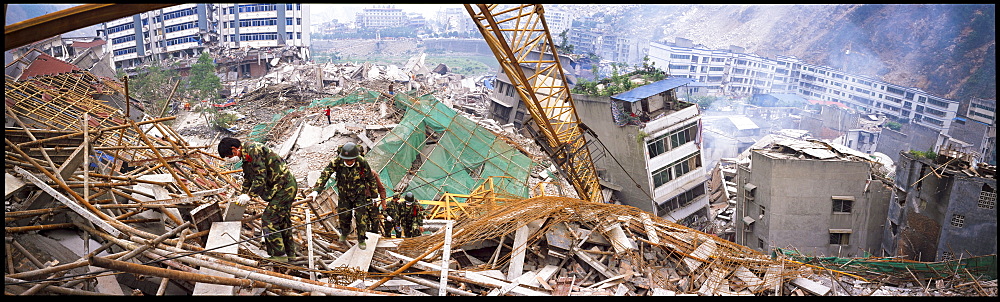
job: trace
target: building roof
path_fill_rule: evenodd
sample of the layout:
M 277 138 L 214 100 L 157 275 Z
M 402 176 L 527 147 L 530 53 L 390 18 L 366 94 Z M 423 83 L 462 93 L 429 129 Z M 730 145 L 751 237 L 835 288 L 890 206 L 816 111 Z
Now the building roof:
M 89 48 L 103 45 L 107 44 L 105 43 L 107 42 L 101 39 L 96 39 L 90 42 L 76 41 L 72 42 L 72 47 L 83 48 Z
M 30 64 L 24 71 L 19 78 L 19 80 L 24 80 L 38 76 L 60 74 L 82 69 L 76 66 L 58 59 L 47 54 L 42 53 L 36 58 Z
M 791 94 L 771 93 L 773 94 L 769 94 L 779 100 L 787 102 L 796 103 L 801 103 L 807 101 L 804 98 L 795 94 Z
M 691 83 L 693 80 L 689 78 L 684 78 L 677 77 L 666 79 L 649 84 L 610 97 L 613 99 L 630 102 L 635 102 L 666 91 Z
M 744 130 L 759 129 L 759 126 L 755 124 L 752 120 L 745 116 L 728 116 L 729 120 L 733 123 L 738 130 Z
M 833 101 L 815 100 L 807 100 L 808 103 L 814 105 L 820 104 L 818 105 L 827 105 L 836 106 L 844 109 L 848 108 L 845 104 L 838 102 Z

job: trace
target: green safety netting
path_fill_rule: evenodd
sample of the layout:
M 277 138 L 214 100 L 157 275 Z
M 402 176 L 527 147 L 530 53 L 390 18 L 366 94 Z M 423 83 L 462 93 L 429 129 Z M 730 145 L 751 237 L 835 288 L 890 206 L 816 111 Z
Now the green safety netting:
M 445 193 L 468 194 L 492 176 L 503 176 L 503 178 L 494 178 L 494 186 L 513 196 L 528 197 L 527 179 L 530 173 L 532 161 L 518 149 L 497 138 L 492 132 L 459 114 L 453 109 L 438 101 L 431 95 L 415 96 L 398 92 L 394 97 L 394 105 L 405 110 L 402 120 L 365 155 L 371 166 L 377 170 L 389 196 L 396 195 L 395 189 L 400 182 L 406 182 L 402 189 L 413 193 L 417 199 L 430 200 Z M 275 114 L 271 122 L 256 125 L 247 137 L 260 143 L 281 117 L 294 111 L 356 103 L 375 102 L 382 95 L 378 92 L 360 89 L 356 93 L 340 98 L 326 98 L 313 101 L 309 105 Z M 326 187 L 335 187 L 335 180 L 330 180 Z M 415 162 L 422 151 L 425 155 Z
M 947 261 L 935 262 L 923 262 L 903 260 L 892 258 L 869 257 L 863 258 L 821 257 L 806 256 L 794 250 L 777 248 L 772 253 L 772 257 L 780 253 L 796 261 L 842 271 L 857 273 L 863 275 L 872 273 L 883 274 L 913 274 L 922 278 L 939 278 L 943 273 L 956 272 L 963 274 L 968 270 L 968 274 L 995 279 L 997 275 L 996 255 L 979 256 Z
M 262 123 L 254 126 L 247 136 L 247 139 L 258 142 L 262 142 L 266 138 L 266 134 L 271 131 L 276 123 L 284 116 L 292 112 L 304 110 L 310 110 L 316 108 L 330 107 L 346 104 L 374 102 L 380 97 L 380 92 L 361 89 L 359 91 L 347 96 L 339 98 L 329 98 L 317 99 L 307 105 L 291 109 L 287 109 L 282 112 L 274 114 L 270 122 Z
M 528 198 L 527 178 L 530 172 L 531 160 L 519 150 L 500 140 L 493 133 L 461 115 L 451 108 L 428 95 L 417 97 L 397 95 L 395 99 L 397 106 L 407 109 L 399 124 L 375 145 L 368 155 L 369 161 L 386 184 L 390 195 L 400 182 L 406 182 L 404 190 L 414 193 L 416 198 L 426 200 L 433 199 L 443 193 L 468 194 L 492 176 L 505 176 L 495 180 L 497 188 L 504 188 L 507 194 Z M 425 154 L 419 161 L 417 154 Z

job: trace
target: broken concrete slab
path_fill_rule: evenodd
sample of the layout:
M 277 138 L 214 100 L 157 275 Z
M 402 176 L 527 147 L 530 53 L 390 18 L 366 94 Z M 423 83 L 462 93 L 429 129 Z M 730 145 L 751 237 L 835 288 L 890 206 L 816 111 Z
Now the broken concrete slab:
M 831 289 L 831 288 L 823 285 L 819 283 L 802 277 L 791 279 L 790 284 L 794 285 L 812 294 L 819 296 L 823 296 L 827 294 Z
M 5 199 L 10 197 L 14 193 L 19 191 L 25 187 L 26 183 L 19 178 L 12 175 L 8 173 L 5 173 Z
M 382 235 L 376 233 L 366 232 L 366 249 L 361 249 L 357 244 L 353 245 L 350 249 L 334 261 L 329 264 L 327 268 L 332 269 L 344 266 L 363 271 L 367 271 L 370 267 L 372 258 L 375 250 Z
M 226 221 L 224 222 L 217 222 L 212 224 L 205 247 L 209 250 L 220 253 L 234 254 L 238 254 L 238 244 L 236 244 L 240 237 L 241 223 L 238 221 Z M 235 294 L 235 287 L 230 285 L 226 285 L 203 283 L 196 283 L 192 295 L 199 296 L 212 296 L 225 295 L 230 296 Z M 199 269 L 199 273 L 207 275 L 223 277 L 232 277 L 234 275 L 203 267 Z

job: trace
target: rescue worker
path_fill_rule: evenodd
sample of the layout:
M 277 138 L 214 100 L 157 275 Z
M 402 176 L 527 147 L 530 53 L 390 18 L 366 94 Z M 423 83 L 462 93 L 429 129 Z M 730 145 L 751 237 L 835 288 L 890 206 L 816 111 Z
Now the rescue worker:
M 403 208 L 404 204 L 399 195 L 398 195 L 386 202 L 386 206 L 383 210 L 384 219 L 383 224 L 383 236 L 391 238 L 394 231 L 396 235 L 395 238 L 403 238 L 400 222 L 401 213 L 405 211 Z
M 407 192 L 403 195 L 405 201 L 401 208 L 402 212 L 399 214 L 400 226 L 403 231 L 403 237 L 407 238 L 419 236 L 423 233 L 423 224 L 424 208 L 416 201 L 412 192 Z
M 386 190 L 375 172 L 361 154 L 362 147 L 349 141 L 338 149 L 338 155 L 326 165 L 315 185 L 311 189 L 309 196 L 314 199 L 323 188 L 333 175 L 336 184 L 336 188 L 339 198 L 337 206 L 340 233 L 339 242 L 346 242 L 347 234 L 351 231 L 352 215 L 357 235 L 359 249 L 366 249 L 366 232 L 370 231 L 373 208 L 380 206 L 375 203 L 383 200 Z
M 228 137 L 222 139 L 218 145 L 218 154 L 230 164 L 242 162 L 244 179 L 240 193 L 234 203 L 245 207 L 253 197 L 258 197 L 267 203 L 261 218 L 265 250 L 273 260 L 285 262 L 289 256 L 294 256 L 295 247 L 291 234 L 292 225 L 290 212 L 294 197 L 298 189 L 296 180 L 282 157 L 263 144 L 251 141 L 243 142 L 236 138 Z

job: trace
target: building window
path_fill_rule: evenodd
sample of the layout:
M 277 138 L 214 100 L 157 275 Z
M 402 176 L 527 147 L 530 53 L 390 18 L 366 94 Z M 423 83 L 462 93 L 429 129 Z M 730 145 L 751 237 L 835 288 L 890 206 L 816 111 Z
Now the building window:
M 833 204 L 833 213 L 851 213 L 852 209 L 852 205 L 854 200 L 854 198 L 850 196 L 835 196 L 832 198 Z
M 849 241 L 850 233 L 839 233 L 831 232 L 830 234 L 829 232 L 830 244 L 833 245 L 850 245 Z
M 668 213 L 674 210 L 688 205 L 697 200 L 706 194 L 705 187 L 703 183 L 702 183 L 687 191 L 667 200 L 662 203 L 658 204 L 656 209 L 658 214 Z
M 495 117 L 499 117 L 503 119 L 504 122 L 508 121 L 511 110 L 511 108 L 498 104 L 494 104 L 494 113 Z
M 951 221 L 951 225 L 955 227 L 959 227 L 960 228 L 964 226 L 964 215 L 954 214 L 952 217 Z
M 698 128 L 697 122 L 683 126 L 678 129 L 657 137 L 647 142 L 647 150 L 649 154 L 649 158 L 653 158 L 659 155 L 685 144 L 693 141 L 697 138 Z
M 995 208 L 996 199 L 997 195 L 993 188 L 985 184 L 984 183 L 983 188 L 980 194 L 978 202 L 978 207 L 985 209 L 989 209 L 991 210 Z
M 762 250 L 765 248 L 764 244 L 764 240 L 760 238 L 758 238 L 758 245 L 759 249 L 763 249 Z

